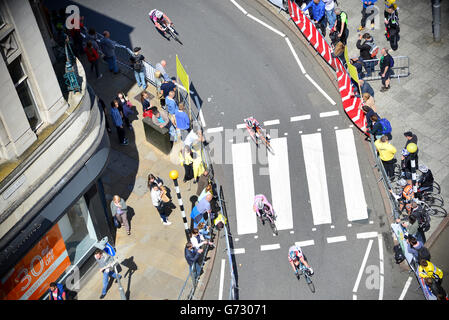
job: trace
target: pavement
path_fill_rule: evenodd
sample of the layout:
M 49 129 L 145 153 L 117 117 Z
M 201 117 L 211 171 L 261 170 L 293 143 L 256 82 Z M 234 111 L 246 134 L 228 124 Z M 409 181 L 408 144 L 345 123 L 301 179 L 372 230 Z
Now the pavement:
M 391 80 L 391 89 L 384 93 L 380 92 L 381 80 L 368 81 L 375 91 L 375 101 L 377 110 L 381 117 L 387 118 L 391 122 L 393 139 L 391 143 L 399 150 L 405 146 L 406 140 L 402 133 L 410 130 L 418 136 L 419 163 L 427 165 L 432 171 L 435 179 L 441 186 L 441 193 L 447 204 L 449 200 L 449 138 L 446 133 L 449 120 L 449 93 L 447 89 L 449 85 L 449 4 L 446 0 L 441 2 L 441 41 L 437 43 L 433 41 L 432 26 L 432 12 L 431 1 L 399 0 L 400 41 L 397 51 L 390 50 L 391 56 L 409 56 L 410 73 L 408 77 L 396 78 Z M 449 273 L 449 253 L 446 246 L 449 235 L 448 225 L 449 217 L 443 218 L 432 217 L 431 228 L 426 234 L 428 240 L 426 244 L 432 253 L 432 261 L 445 271 Z M 356 47 L 358 35 L 357 29 L 360 25 L 362 5 L 360 0 L 340 0 L 339 5 L 348 15 L 349 37 L 347 43 L 348 52 L 349 56 L 359 56 L 359 51 Z M 384 34 L 385 28 L 383 22 L 384 2 L 379 0 L 376 5 L 380 10 L 379 29 L 370 30 L 370 22 L 367 23 L 365 32 L 370 32 L 379 48 L 385 47 L 391 49 Z M 443 287 L 448 291 L 449 285 L 443 283 Z
M 170 155 L 165 155 L 146 141 L 142 120 L 142 108 L 140 100 L 136 100 L 142 90 L 137 85 L 132 73 L 122 67 L 120 73 L 116 75 L 108 71 L 106 63 L 100 63 L 100 69 L 103 77 L 97 81 L 95 74 L 91 70 L 84 55 L 81 60 L 86 71 L 88 83 L 106 104 L 107 116 L 112 129 L 110 134 L 111 148 L 109 162 L 102 177 L 107 206 L 115 193 L 126 201 L 132 234 L 128 236 L 123 226 L 117 230 L 115 242 L 118 259 L 121 264 L 122 285 L 129 300 L 176 300 L 185 284 L 189 271 L 188 265 L 184 257 L 184 249 L 186 242 L 186 235 L 173 181 L 169 177 L 169 172 L 175 168 L 179 173 L 178 181 L 187 217 L 193 206 L 189 198 L 196 193 L 197 185 L 191 182 L 183 183 L 184 168 L 179 164 L 177 153 L 180 143 L 175 144 Z M 119 91 L 124 91 L 139 113 L 132 123 L 133 131 L 125 129 L 130 144 L 126 146 L 119 145 L 116 131 L 109 114 L 110 103 L 116 96 Z M 170 190 L 175 207 L 168 218 L 173 223 L 167 227 L 162 224 L 156 208 L 152 205 L 150 193 L 147 186 L 147 177 L 149 173 L 162 178 L 165 184 Z M 77 294 L 78 300 L 99 300 L 102 287 L 102 275 L 95 265 L 84 278 L 80 290 Z M 194 297 L 201 297 L 213 260 L 214 250 L 211 250 L 205 265 L 205 271 L 201 277 Z M 120 296 L 117 283 L 111 281 L 105 300 L 119 300 Z M 150 85 L 145 89 L 153 98 L 150 103 L 159 107 L 159 100 L 154 98 L 156 94 L 156 88 Z M 191 280 L 187 284 L 187 289 L 191 288 Z

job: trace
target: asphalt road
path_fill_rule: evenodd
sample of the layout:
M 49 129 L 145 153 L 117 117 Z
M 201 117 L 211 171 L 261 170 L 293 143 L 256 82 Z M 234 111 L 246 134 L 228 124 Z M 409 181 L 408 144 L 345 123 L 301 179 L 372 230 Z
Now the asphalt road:
M 276 14 L 250 0 L 237 0 L 241 7 L 255 18 L 275 28 L 287 37 L 307 73 L 328 98 L 303 74 L 291 51 L 285 38 L 244 13 L 228 0 L 164 1 L 137 1 L 102 0 L 76 2 L 89 27 L 95 27 L 98 32 L 109 30 L 113 39 L 130 47 L 140 46 L 147 61 L 154 64 L 162 59 L 168 61 L 167 72 L 176 75 L 175 56 L 179 57 L 201 99 L 206 129 L 214 131 L 215 147 L 214 166 L 217 178 L 224 190 L 234 249 L 240 299 L 399 299 L 409 276 L 393 262 L 391 234 L 378 186 L 368 159 L 369 149 L 362 143 L 363 139 L 342 111 L 338 93 L 314 58 L 293 33 L 283 25 Z M 247 201 L 253 201 L 241 195 L 252 192 L 265 194 L 274 204 L 285 209 L 277 212 L 287 227 L 274 236 L 267 225 L 263 226 L 251 219 Z M 275 156 L 271 157 L 262 149 L 256 152 L 254 145 L 243 143 L 244 130 L 236 128 L 249 115 L 255 116 L 262 124 L 269 120 L 267 126 L 275 143 Z M 288 248 L 296 242 L 300 242 L 314 271 L 315 294 L 310 292 L 303 279 L 297 281 L 287 261 Z M 346 194 L 355 192 L 344 185 L 341 173 L 351 172 L 350 177 L 359 177 L 363 186 L 363 196 L 366 200 L 367 216 L 360 220 L 348 221 Z M 214 269 L 204 299 L 229 298 L 229 265 L 225 264 L 224 275 L 221 279 L 221 261 L 227 257 L 222 240 L 217 253 Z M 183 44 L 163 39 L 148 20 L 148 12 L 154 8 L 162 9 L 173 21 Z M 340 157 L 355 159 L 357 165 L 342 171 Z M 404 299 L 423 299 L 422 295 L 414 289 L 415 283 L 405 294 Z M 237 169 L 249 157 L 252 165 Z M 345 133 L 345 143 L 337 138 L 340 133 Z M 292 117 L 302 117 L 306 120 L 292 121 Z M 322 113 L 335 112 L 328 117 Z M 326 210 L 330 211 L 329 216 L 324 216 Z

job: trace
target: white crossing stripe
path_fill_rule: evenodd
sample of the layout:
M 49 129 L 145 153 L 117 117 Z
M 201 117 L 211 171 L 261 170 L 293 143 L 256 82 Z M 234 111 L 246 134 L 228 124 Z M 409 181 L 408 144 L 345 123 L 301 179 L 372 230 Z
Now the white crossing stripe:
M 264 122 L 264 126 L 267 126 L 280 124 L 280 123 L 279 119 L 274 119 L 276 120 L 272 120 L 266 121 Z
M 329 117 L 339 115 L 339 111 L 337 109 L 336 111 L 324 112 L 320 113 L 320 116 L 321 118 L 325 117 Z
M 306 171 L 310 199 L 314 225 L 331 223 L 331 215 L 329 201 L 325 167 L 322 142 L 321 137 L 321 133 L 317 133 L 313 134 L 307 134 L 301 135 L 302 145 Z
M 307 120 L 311 119 L 311 115 L 309 113 L 308 115 L 296 116 L 290 118 L 290 121 L 293 122 L 305 120 Z
M 261 251 L 273 250 L 280 249 L 280 244 L 272 244 L 270 245 L 261 245 L 260 248 Z
M 334 237 L 329 237 L 327 238 L 327 242 L 330 243 L 343 242 L 347 240 L 346 236 L 338 236 Z
M 305 240 L 307 241 L 303 241 L 295 242 L 295 245 L 300 247 L 311 246 L 315 244 L 314 240 Z
M 363 233 L 358 233 L 357 235 L 357 239 L 365 239 L 378 237 L 378 233 L 376 232 L 367 232 Z
M 251 148 L 250 143 L 240 143 L 232 145 L 232 155 L 233 171 L 237 225 L 237 234 L 248 234 L 257 232 L 257 219 L 256 214 L 253 210 L 253 203 L 255 194 L 252 163 Z
M 234 248 L 236 249 L 232 249 L 232 254 L 243 254 L 245 253 L 245 249 L 243 248 Z
M 223 127 L 219 127 L 215 128 L 211 128 L 207 129 L 206 133 L 207 131 L 207 133 L 211 133 L 222 132 L 223 131 Z
M 278 230 L 285 230 L 293 228 L 293 214 L 291 196 L 290 178 L 288 156 L 287 138 L 284 137 L 271 140 L 271 145 L 275 151 L 275 155 L 268 153 L 268 158 L 272 204 L 276 214 L 276 226 Z
M 342 178 L 347 215 L 349 221 L 368 219 L 367 206 L 363 189 L 363 184 L 361 178 L 354 137 L 352 129 L 343 129 L 341 130 L 336 130 L 338 152 Z

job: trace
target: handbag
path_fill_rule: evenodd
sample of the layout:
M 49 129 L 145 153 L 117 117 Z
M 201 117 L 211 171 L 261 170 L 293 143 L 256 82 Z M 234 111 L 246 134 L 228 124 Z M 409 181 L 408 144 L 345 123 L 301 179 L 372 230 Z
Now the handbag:
M 116 228 L 120 228 L 121 226 L 120 222 L 118 220 L 115 215 L 113 217 L 114 225 Z

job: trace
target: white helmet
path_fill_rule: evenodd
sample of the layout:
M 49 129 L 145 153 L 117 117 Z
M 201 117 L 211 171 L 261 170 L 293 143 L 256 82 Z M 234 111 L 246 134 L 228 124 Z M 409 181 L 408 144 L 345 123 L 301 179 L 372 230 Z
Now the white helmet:
M 260 199 L 258 199 L 257 204 L 258 209 L 261 210 L 264 208 L 264 204 L 262 200 Z
M 156 10 L 155 15 L 158 19 L 161 19 L 163 15 L 163 12 L 162 12 L 158 10 Z

